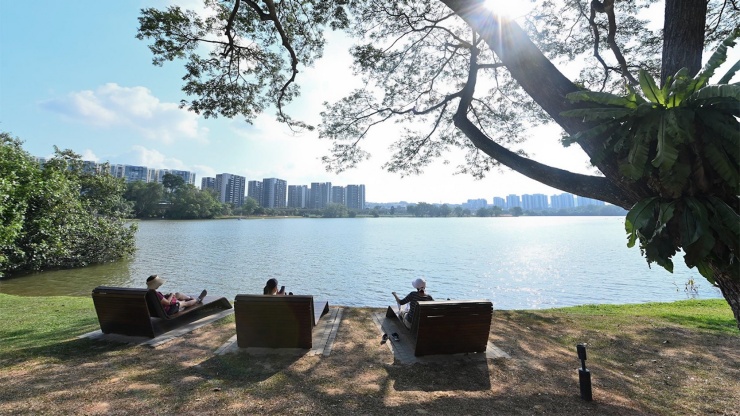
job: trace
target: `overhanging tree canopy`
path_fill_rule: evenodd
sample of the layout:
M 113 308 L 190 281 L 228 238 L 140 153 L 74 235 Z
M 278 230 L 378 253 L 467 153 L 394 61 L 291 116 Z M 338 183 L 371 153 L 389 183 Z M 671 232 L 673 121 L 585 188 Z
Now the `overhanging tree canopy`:
M 300 70 L 320 57 L 326 28 L 345 30 L 359 39 L 353 50 L 356 71 L 364 77 L 368 86 L 327 107 L 319 132 L 335 143 L 330 155 L 324 158 L 327 168 L 342 171 L 367 157 L 360 144 L 376 124 L 393 120 L 424 128 L 404 130 L 386 169 L 402 173 L 419 173 L 432 160 L 454 147 L 465 149 L 468 155 L 458 170 L 479 177 L 500 164 L 550 186 L 582 196 L 603 200 L 633 210 L 627 220 L 632 244 L 638 239 L 647 259 L 667 267 L 676 250 L 684 248 L 687 262 L 720 287 L 740 326 L 740 274 L 737 259 L 738 227 L 738 206 L 738 146 L 738 85 L 730 84 L 694 99 L 696 120 L 719 117 L 725 127 L 708 131 L 706 122 L 669 123 L 670 133 L 647 122 L 633 122 L 645 114 L 634 112 L 611 113 L 620 103 L 582 94 L 583 89 L 614 93 L 631 102 L 648 101 L 652 113 L 669 114 L 666 103 L 651 99 L 649 79 L 660 79 L 655 88 L 682 87 L 698 78 L 704 47 L 715 47 L 721 39 L 737 34 L 740 12 L 734 1 L 666 0 L 662 30 L 651 30 L 639 12 L 661 5 L 653 0 L 540 2 L 522 27 L 486 7 L 484 0 L 394 1 L 333 0 L 283 1 L 206 1 L 207 14 L 171 7 L 166 10 L 143 9 L 138 37 L 151 39 L 155 65 L 174 59 L 185 59 L 184 92 L 192 98 L 181 105 L 206 116 L 244 117 L 248 122 L 268 106 L 275 106 L 279 120 L 298 128 L 312 128 L 285 115 L 284 106 L 299 94 Z M 545 122 L 556 122 L 589 157 L 602 176 L 582 175 L 538 163 L 516 148 L 528 127 Z M 568 79 L 552 62 L 584 60 L 585 64 L 577 80 Z M 576 116 L 585 109 L 602 114 L 604 118 Z M 604 127 L 641 125 L 639 134 L 629 130 Z M 679 184 L 666 169 L 682 171 Z M 637 167 L 643 159 L 658 165 Z M 649 93 L 637 99 L 637 90 Z M 645 145 L 633 146 L 638 137 Z

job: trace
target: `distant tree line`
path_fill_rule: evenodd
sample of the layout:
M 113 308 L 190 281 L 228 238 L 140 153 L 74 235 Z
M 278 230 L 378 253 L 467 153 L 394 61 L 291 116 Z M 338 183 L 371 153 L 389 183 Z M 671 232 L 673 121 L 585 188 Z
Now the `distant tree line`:
M 43 169 L 36 160 L 22 148 L 22 141 L 4 132 L 0 132 L 0 276 L 27 271 L 37 271 L 56 268 L 70 268 L 115 260 L 134 252 L 135 246 L 134 235 L 137 227 L 126 223 L 132 206 L 122 197 L 125 186 L 122 179 L 115 178 L 104 169 L 101 173 L 84 171 L 80 156 L 69 150 L 60 150 L 55 147 L 55 156 L 44 163 Z
M 520 207 L 513 207 L 507 210 L 497 206 L 480 208 L 473 213 L 470 209 L 465 209 L 460 206 L 451 207 L 447 204 L 438 205 L 421 202 L 417 204 L 407 206 L 406 211 L 408 215 L 418 217 L 468 217 L 472 216 L 483 217 L 496 217 L 506 215 L 517 216 L 624 216 L 626 211 L 620 207 L 609 205 L 600 206 L 592 205 L 570 208 L 564 208 L 556 210 L 551 209 L 534 211 L 532 210 L 524 210 Z M 374 209 L 384 214 L 388 214 L 387 210 L 381 210 L 379 206 Z

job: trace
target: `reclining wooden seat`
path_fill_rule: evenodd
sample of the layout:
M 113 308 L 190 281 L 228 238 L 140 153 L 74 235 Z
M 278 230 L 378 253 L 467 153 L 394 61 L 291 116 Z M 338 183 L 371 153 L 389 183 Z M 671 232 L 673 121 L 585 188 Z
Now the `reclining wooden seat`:
M 492 302 L 484 300 L 467 300 L 463 301 L 420 301 L 416 307 L 409 332 L 415 347 L 415 356 L 480 352 L 485 352 L 487 346 L 493 311 Z M 400 319 L 395 310 L 389 306 L 386 314 L 389 318 L 394 317 Z
M 166 314 L 154 290 L 134 288 L 130 288 L 99 286 L 92 291 L 92 297 L 102 332 L 106 334 L 110 333 L 153 338 L 162 333 L 205 316 L 232 308 L 228 300 L 224 297 L 207 296 L 202 303 L 184 309 L 173 315 Z
M 286 296 L 238 294 L 234 300 L 234 309 L 238 347 L 243 348 L 253 347 L 274 348 L 299 348 L 308 349 L 312 348 L 312 332 L 321 317 L 329 311 L 328 301 L 315 301 L 311 295 Z

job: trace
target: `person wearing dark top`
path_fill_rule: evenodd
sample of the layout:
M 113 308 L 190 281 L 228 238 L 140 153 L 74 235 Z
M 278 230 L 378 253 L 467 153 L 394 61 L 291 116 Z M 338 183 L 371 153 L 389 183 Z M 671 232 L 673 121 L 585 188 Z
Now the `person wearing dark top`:
M 155 291 L 157 296 L 160 301 L 165 313 L 170 314 L 174 305 L 177 305 L 176 310 L 179 310 L 201 303 L 207 294 L 207 290 L 203 290 L 201 294 L 196 298 L 178 292 L 176 293 L 163 294 L 157 290 L 160 286 L 164 284 L 166 281 L 157 275 L 152 275 L 147 278 L 146 282 L 147 288 Z
M 405 326 L 410 327 L 413 317 L 415 311 L 419 301 L 434 301 L 433 297 L 425 293 L 426 287 L 426 281 L 422 278 L 418 278 L 411 282 L 416 291 L 411 292 L 405 297 L 402 299 L 399 298 L 396 292 L 392 292 L 400 308 L 401 305 L 410 304 L 407 312 L 403 311 L 399 311 Z
M 270 278 L 266 283 L 265 287 L 263 289 L 263 295 L 286 295 L 285 286 L 282 286 L 278 292 L 278 281 L 274 278 Z M 289 291 L 288 295 L 293 295 L 293 293 Z

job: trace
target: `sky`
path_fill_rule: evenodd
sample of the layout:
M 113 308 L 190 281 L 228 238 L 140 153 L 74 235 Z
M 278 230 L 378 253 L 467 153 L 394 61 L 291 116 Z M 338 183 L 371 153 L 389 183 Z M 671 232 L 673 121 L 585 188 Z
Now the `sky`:
M 365 147 L 373 156 L 356 168 L 339 174 L 327 172 L 319 158 L 330 153 L 331 143 L 314 132 L 293 133 L 286 127 L 276 122 L 272 110 L 260 115 L 251 126 L 242 119 L 206 119 L 178 107 L 180 100 L 187 97 L 181 90 L 181 79 L 185 72 L 182 63 L 172 62 L 160 67 L 152 66 L 148 43 L 135 38 L 140 9 L 148 7 L 164 8 L 173 0 L 132 0 L 118 1 L 78 0 L 67 2 L 46 0 L 32 1 L 0 0 L 0 131 L 8 132 L 24 141 L 24 149 L 34 156 L 47 157 L 53 154 L 54 146 L 81 154 L 85 160 L 194 171 L 198 187 L 201 178 L 222 173 L 242 175 L 251 180 L 276 177 L 287 181 L 289 185 L 308 185 L 312 182 L 330 182 L 334 185 L 366 184 L 366 201 L 380 203 L 397 201 L 459 204 L 471 199 L 486 199 L 490 204 L 495 196 L 541 193 L 550 195 L 563 193 L 511 171 L 492 172 L 482 181 L 467 175 L 455 175 L 455 166 L 463 161 L 462 155 L 449 155 L 450 164 L 434 163 L 420 175 L 404 177 L 381 169 L 391 153 L 387 150 L 401 127 L 391 124 L 376 130 Z M 338 34 L 329 34 L 324 57 L 313 66 L 300 73 L 301 97 L 288 107 L 288 114 L 317 125 L 323 101 L 336 101 L 361 82 L 350 73 L 349 40 Z M 556 127 L 533 130 L 524 149 L 537 161 L 580 173 L 593 173 L 583 152 L 576 146 L 565 148 L 559 144 L 560 130 Z

